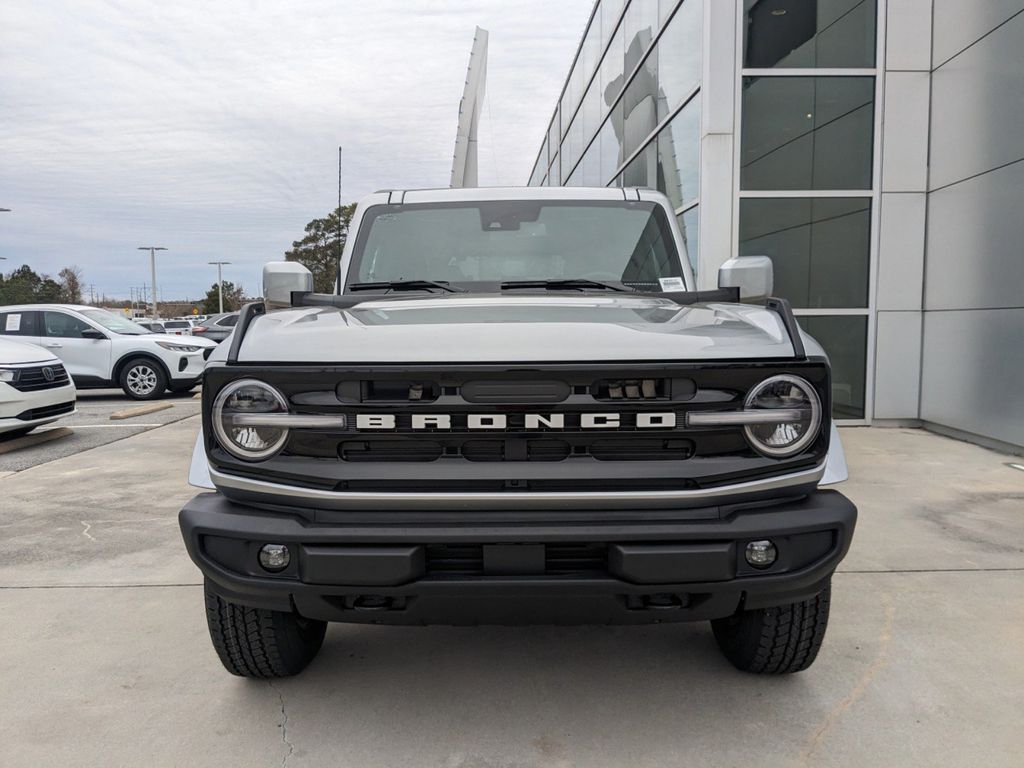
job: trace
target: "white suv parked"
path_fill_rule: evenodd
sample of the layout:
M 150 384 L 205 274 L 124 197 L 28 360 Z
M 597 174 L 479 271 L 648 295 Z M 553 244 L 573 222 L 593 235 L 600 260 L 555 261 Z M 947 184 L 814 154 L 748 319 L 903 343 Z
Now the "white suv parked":
M 217 345 L 203 338 L 174 340 L 165 334 L 154 334 L 126 318 L 103 309 L 75 305 L 35 304 L 0 307 L 0 336 L 41 346 L 61 359 L 78 388 L 120 386 L 130 398 L 141 400 L 156 399 L 168 389 L 174 392 L 186 391 L 196 385 L 205 367 L 205 360 Z

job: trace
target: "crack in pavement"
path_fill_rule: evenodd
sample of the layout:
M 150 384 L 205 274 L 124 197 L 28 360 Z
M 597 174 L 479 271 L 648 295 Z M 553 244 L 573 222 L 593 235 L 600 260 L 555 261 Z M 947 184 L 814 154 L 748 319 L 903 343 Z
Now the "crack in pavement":
M 875 658 L 850 690 L 848 694 L 830 710 L 821 724 L 809 737 L 799 757 L 799 766 L 808 766 L 812 764 L 812 757 L 824 740 L 826 736 L 843 714 L 861 699 L 878 673 L 889 664 L 889 647 L 892 637 L 895 614 L 895 606 L 889 593 L 883 592 L 879 597 L 884 608 L 885 618 L 878 637 L 879 647 Z
M 290 758 L 294 752 L 294 746 L 288 738 L 287 731 L 287 726 L 289 719 L 285 706 L 285 703 L 282 691 L 274 684 L 273 680 L 267 680 L 269 687 L 276 692 L 279 700 L 282 719 L 278 727 L 281 729 L 282 742 L 288 747 L 288 751 L 284 756 L 281 764 L 282 768 L 285 768 Z

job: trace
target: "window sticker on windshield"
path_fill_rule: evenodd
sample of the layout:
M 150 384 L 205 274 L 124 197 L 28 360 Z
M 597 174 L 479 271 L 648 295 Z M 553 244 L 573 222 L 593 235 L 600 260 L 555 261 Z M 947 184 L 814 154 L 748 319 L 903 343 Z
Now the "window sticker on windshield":
M 660 287 L 662 292 L 680 292 L 685 291 L 685 286 L 681 277 L 670 277 L 666 278 L 659 278 Z
M 6 318 L 5 331 L 10 332 L 16 332 L 20 330 L 21 320 L 21 314 L 8 314 Z

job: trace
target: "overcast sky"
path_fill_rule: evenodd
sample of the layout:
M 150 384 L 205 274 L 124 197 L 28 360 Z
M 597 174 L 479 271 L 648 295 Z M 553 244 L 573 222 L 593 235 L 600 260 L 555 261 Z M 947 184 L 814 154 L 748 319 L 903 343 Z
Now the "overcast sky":
M 160 244 L 170 250 L 157 258 L 161 298 L 198 297 L 215 281 L 214 259 L 226 259 L 225 277 L 256 291 L 262 262 L 280 257 L 311 218 L 325 215 L 337 202 L 337 145 L 344 146 L 344 198 L 346 203 L 378 188 L 448 186 L 459 105 L 475 25 L 490 30 L 487 95 L 481 120 L 480 184 L 525 184 L 593 0 L 451 0 L 336 0 L 289 3 L 181 0 L 166 2 L 75 0 L 5 0 L 0 6 L 0 205 L 13 211 L 0 214 L 0 270 L 7 272 L 25 262 L 40 272 L 55 273 L 67 263 L 82 267 L 86 283 L 111 296 L 128 297 L 129 287 L 149 283 L 149 258 L 135 247 Z

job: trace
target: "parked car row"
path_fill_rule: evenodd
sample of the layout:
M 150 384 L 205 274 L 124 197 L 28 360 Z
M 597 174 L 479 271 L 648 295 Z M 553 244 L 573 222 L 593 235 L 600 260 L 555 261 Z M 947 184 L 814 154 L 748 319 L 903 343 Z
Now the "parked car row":
M 162 321 L 146 320 L 135 320 L 136 324 L 141 326 L 153 333 L 165 333 L 169 335 L 199 335 L 219 343 L 229 336 L 237 323 L 239 312 L 232 312 L 207 316 L 198 316 L 194 318 L 175 318 Z

